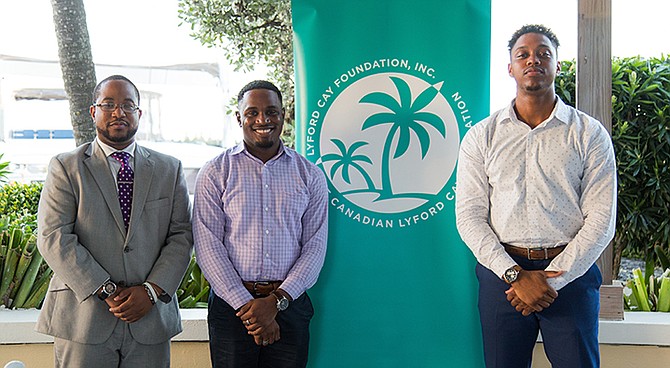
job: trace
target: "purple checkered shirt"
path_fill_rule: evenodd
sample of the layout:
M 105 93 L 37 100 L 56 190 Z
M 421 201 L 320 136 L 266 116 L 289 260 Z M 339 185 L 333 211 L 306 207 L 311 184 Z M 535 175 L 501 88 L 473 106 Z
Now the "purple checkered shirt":
M 265 163 L 251 155 L 242 143 L 216 157 L 201 168 L 196 183 L 193 223 L 195 252 L 200 267 L 215 293 L 236 310 L 253 298 L 243 285 L 241 281 L 265 281 L 284 280 L 281 286 L 294 299 L 315 284 L 325 259 L 328 229 L 327 212 L 328 191 L 324 174 L 319 168 L 291 149 L 281 146 L 278 155 Z

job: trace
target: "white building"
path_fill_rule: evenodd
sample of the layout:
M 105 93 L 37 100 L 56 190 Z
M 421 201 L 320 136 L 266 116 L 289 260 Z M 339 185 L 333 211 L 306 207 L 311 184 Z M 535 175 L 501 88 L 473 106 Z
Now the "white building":
M 182 160 L 191 186 L 201 165 L 221 152 L 224 147 L 230 147 L 241 140 L 241 131 L 230 114 L 226 114 L 233 93 L 221 74 L 218 64 L 203 63 L 155 67 L 133 66 L 95 65 L 98 81 L 112 74 L 122 74 L 134 82 L 140 90 L 143 114 L 137 136 L 141 144 L 176 157 Z M 9 179 L 23 182 L 44 179 L 49 159 L 58 153 L 70 150 L 75 148 L 67 98 L 64 91 L 59 62 L 0 55 L 0 153 L 5 154 L 0 161 L 9 161 L 13 172 Z

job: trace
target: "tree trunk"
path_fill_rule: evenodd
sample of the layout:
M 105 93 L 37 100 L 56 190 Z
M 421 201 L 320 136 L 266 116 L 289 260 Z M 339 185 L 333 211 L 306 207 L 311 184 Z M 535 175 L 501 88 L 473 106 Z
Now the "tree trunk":
M 95 128 L 89 113 L 89 107 L 92 102 L 92 93 L 96 83 L 95 67 L 93 62 L 83 0 L 51 0 L 55 30 L 58 43 L 60 62 L 65 91 L 68 97 L 70 108 L 70 114 L 74 137 L 77 146 L 93 140 L 96 134 Z

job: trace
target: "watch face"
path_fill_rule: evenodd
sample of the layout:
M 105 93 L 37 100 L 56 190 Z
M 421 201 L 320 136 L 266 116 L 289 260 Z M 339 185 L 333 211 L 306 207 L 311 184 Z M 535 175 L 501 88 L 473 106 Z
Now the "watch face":
M 108 294 L 109 295 L 113 295 L 116 290 L 116 286 L 114 283 L 110 282 L 108 283 L 106 283 L 103 288 L 104 292 Z
M 518 276 L 518 272 L 515 268 L 511 268 L 507 270 L 506 271 L 504 275 L 506 283 L 510 283 L 515 282 Z
M 277 308 L 279 311 L 283 311 L 287 309 L 289 304 L 289 302 L 287 298 L 283 296 L 277 300 Z

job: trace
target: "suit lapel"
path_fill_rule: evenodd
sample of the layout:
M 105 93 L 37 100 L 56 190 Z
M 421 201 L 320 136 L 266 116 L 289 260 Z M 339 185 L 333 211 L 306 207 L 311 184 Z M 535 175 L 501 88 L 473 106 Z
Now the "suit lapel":
M 90 172 L 100 190 L 110 212 L 111 212 L 119 230 L 125 235 L 126 231 L 119 203 L 117 191 L 117 187 L 111 172 L 104 153 L 97 143 L 91 142 L 85 153 L 84 163 Z
M 137 144 L 135 151 L 135 163 L 132 207 L 127 240 L 131 238 L 135 230 L 135 226 L 132 224 L 137 224 L 142 214 L 142 213 L 154 175 L 155 162 L 150 158 L 150 152 Z

